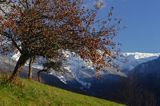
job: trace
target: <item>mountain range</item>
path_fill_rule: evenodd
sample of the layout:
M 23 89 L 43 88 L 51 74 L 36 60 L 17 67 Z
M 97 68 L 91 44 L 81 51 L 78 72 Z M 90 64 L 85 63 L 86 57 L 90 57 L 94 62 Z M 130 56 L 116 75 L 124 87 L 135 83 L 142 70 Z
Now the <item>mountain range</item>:
M 54 70 L 50 72 L 51 75 L 55 75 L 56 76 L 64 83 L 66 83 L 66 81 L 71 79 L 71 77 L 76 80 L 83 86 L 87 88 L 90 87 L 90 83 L 83 79 L 89 79 L 95 77 L 96 77 L 96 75 L 91 63 L 84 62 L 80 57 L 75 55 L 75 54 L 68 51 L 65 51 L 64 54 L 67 58 L 63 66 L 66 70 L 68 70 L 65 74 L 61 75 L 61 74 L 55 72 Z M 126 77 L 129 71 L 133 70 L 134 68 L 140 64 L 153 60 L 159 57 L 160 55 L 160 53 L 144 53 L 136 52 L 130 53 L 126 52 L 128 53 L 121 53 L 117 60 L 116 61 L 118 65 L 119 63 L 120 71 L 116 71 L 118 70 L 114 68 L 109 68 L 109 67 L 105 70 L 101 72 L 101 75 L 109 75 L 107 74 L 117 75 L 121 76 Z M 40 65 L 41 61 L 43 61 L 43 59 L 39 59 L 38 62 L 34 63 L 33 66 L 34 68 L 38 69 L 42 69 L 42 65 Z M 12 56 L 11 57 L 12 60 L 18 60 L 18 58 L 20 55 L 20 53 L 17 53 Z
M 159 106 L 160 96 L 160 92 L 159 88 L 160 86 L 159 82 L 160 78 L 160 53 L 141 53 L 137 52 L 133 53 L 122 53 L 120 57 L 115 61 L 119 64 L 121 71 L 119 72 L 118 73 L 116 69 L 108 68 L 110 70 L 105 70 L 101 72 L 100 79 L 97 79 L 94 69 L 91 65 L 90 63 L 87 63 L 83 61 L 80 57 L 75 56 L 75 54 L 70 52 L 65 52 L 66 57 L 67 55 L 67 60 L 64 65 L 64 68 L 69 71 L 62 74 L 55 72 L 54 70 L 49 73 L 42 73 L 41 78 L 42 76 L 42 82 L 50 85 L 55 86 L 72 91 L 101 98 L 115 101 L 127 104 L 133 104 L 137 106 Z M 1 61 L 0 62 L 1 66 L 0 69 L 3 70 L 9 70 L 14 67 L 15 63 L 15 60 L 17 60 L 20 54 L 16 54 L 10 57 L 0 56 Z M 43 59 L 39 59 L 33 66 L 34 74 L 32 75 L 36 76 L 37 69 L 38 70 L 42 68 L 42 66 L 38 63 L 42 63 L 39 61 L 43 61 Z M 21 77 L 25 77 L 27 73 L 27 71 L 21 73 Z M 137 99 L 138 97 L 142 104 L 138 105 L 139 104 Z M 157 105 L 147 105 L 145 104 L 155 103 Z M 27 70 L 27 63 L 25 69 L 23 70 Z M 135 101 L 136 98 L 136 103 Z

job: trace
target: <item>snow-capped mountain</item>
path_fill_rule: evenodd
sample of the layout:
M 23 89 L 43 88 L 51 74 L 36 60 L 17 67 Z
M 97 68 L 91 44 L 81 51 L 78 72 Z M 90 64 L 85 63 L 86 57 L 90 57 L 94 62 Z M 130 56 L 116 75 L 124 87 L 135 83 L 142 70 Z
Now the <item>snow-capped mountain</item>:
M 160 53 L 149 53 L 133 52 L 125 52 L 120 54 L 122 55 L 116 60 L 119 65 L 121 70 L 125 69 L 130 70 L 131 70 L 136 66 L 139 64 L 152 60 L 156 59 L 156 58 L 160 57 Z M 89 63 L 84 62 L 80 57 L 76 56 L 75 57 L 75 53 L 72 53 L 68 51 L 65 51 L 64 54 L 66 58 L 67 56 L 67 63 L 69 64 L 64 67 L 71 72 L 71 70 L 76 70 L 80 68 L 80 67 L 84 68 L 85 67 L 89 69 L 93 69 L 92 64 L 88 62 Z M 20 55 L 19 51 L 18 53 L 15 54 L 10 58 L 17 61 Z M 39 65 L 35 63 L 33 67 L 34 67 L 39 69 L 43 68 L 41 66 L 40 68 L 37 66 Z M 73 65 L 69 68 L 68 65 L 69 65 Z M 74 66 L 74 69 L 69 69 L 71 68 L 73 68 Z M 41 59 L 40 61 L 42 61 Z M 111 71 L 113 71 L 112 69 Z M 113 72 L 112 74 L 114 74 Z
M 122 53 L 122 58 L 121 56 L 118 60 L 118 62 L 120 66 L 121 70 L 131 70 L 138 65 L 145 62 L 156 59 L 157 58 L 160 56 L 160 53 L 146 53 L 135 52 L 131 53 Z
M 120 67 L 121 71 L 119 72 L 118 73 L 116 69 L 110 68 L 109 67 L 105 70 L 107 71 L 104 71 L 100 74 L 112 74 L 117 75 L 124 76 L 131 70 L 138 65 L 145 62 L 156 59 L 157 58 L 160 56 L 160 53 L 144 53 L 136 52 L 134 53 L 122 53 L 122 56 L 119 57 L 117 61 Z M 89 81 L 87 83 L 86 78 L 91 78 L 95 77 L 95 73 L 94 69 L 91 65 L 86 63 L 79 57 L 72 56 L 76 54 L 73 54 L 69 52 L 64 53 L 66 54 L 68 58 L 66 64 L 66 69 L 67 69 L 72 73 L 73 77 L 74 78 L 80 83 L 85 86 L 89 87 L 91 85 Z
M 91 86 L 90 81 L 86 81 L 86 79 L 89 79 L 95 77 L 95 72 L 94 68 L 93 68 L 91 63 L 87 62 L 85 62 L 78 56 L 74 53 L 72 53 L 68 51 L 64 51 L 64 54 L 67 59 L 67 60 L 64 64 L 64 68 L 68 71 L 66 75 L 65 74 L 61 75 L 62 74 L 57 74 L 55 71 L 51 72 L 51 74 L 56 75 L 62 82 L 66 83 L 68 81 L 66 80 L 72 79 L 69 77 L 71 77 L 81 84 L 81 85 L 87 87 L 85 88 L 89 88 Z M 111 74 L 123 76 L 126 76 L 127 72 L 131 70 L 138 65 L 145 62 L 156 59 L 157 58 L 160 56 L 160 53 L 145 53 L 136 52 L 132 53 L 122 53 L 121 56 L 115 61 L 119 64 L 121 71 L 119 72 L 116 71 L 118 70 L 111 68 L 107 67 L 105 72 L 104 70 L 101 74 L 102 75 L 107 74 Z M 10 57 L 14 60 L 18 60 L 18 57 L 21 55 L 18 53 Z M 36 62 L 33 66 L 35 68 L 40 69 L 43 67 L 37 63 Z M 68 74 L 69 73 L 71 74 Z

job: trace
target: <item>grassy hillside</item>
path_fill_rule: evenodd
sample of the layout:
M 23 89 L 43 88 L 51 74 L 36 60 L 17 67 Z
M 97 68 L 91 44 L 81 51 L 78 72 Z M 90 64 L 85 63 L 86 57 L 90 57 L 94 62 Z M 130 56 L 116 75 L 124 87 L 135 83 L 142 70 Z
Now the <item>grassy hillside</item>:
M 123 105 L 108 101 L 91 97 L 78 94 L 74 93 L 64 90 L 46 85 L 39 83 L 35 81 L 27 80 L 22 80 L 17 86 L 9 84 L 4 83 L 0 83 L 0 106 L 123 106 Z

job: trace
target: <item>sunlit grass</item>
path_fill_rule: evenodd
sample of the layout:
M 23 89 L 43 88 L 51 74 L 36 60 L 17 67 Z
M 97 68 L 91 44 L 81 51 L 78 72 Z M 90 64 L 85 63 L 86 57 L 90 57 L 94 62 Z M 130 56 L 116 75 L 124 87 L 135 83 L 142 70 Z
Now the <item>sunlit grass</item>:
M 116 103 L 108 101 L 101 99 L 96 98 L 82 95 L 74 93 L 68 91 L 42 84 L 38 82 L 30 80 L 21 79 L 16 85 L 11 84 L 7 83 L 1 83 L 4 81 L 1 81 L 0 88 L 0 106 L 2 105 L 3 106 L 123 106 L 123 105 Z M 2 76 L 1 78 L 3 78 Z

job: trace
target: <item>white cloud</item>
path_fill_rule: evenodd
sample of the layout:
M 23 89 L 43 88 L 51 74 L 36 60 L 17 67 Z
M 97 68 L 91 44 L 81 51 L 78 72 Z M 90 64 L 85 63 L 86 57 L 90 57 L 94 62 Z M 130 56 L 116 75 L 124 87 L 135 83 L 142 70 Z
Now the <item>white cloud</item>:
M 103 0 L 96 0 L 96 2 L 94 4 L 97 9 L 100 9 L 106 6 L 105 3 L 105 1 Z
M 82 6 L 86 8 L 93 8 L 94 7 L 98 9 L 101 9 L 106 6 L 106 2 L 105 1 L 107 0 L 88 0 L 83 2 L 85 3 L 82 5 Z

